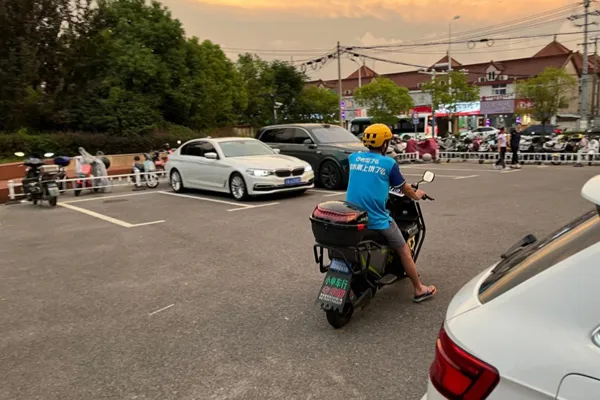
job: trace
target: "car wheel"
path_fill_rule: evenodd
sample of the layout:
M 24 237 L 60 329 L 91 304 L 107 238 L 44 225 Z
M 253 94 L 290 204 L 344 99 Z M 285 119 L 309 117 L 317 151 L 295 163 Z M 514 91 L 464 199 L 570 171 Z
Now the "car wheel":
M 185 191 L 185 188 L 183 184 L 182 178 L 178 170 L 174 170 L 171 172 L 170 179 L 170 183 L 173 191 L 177 193 L 181 193 Z
M 330 190 L 334 190 L 340 188 L 342 181 L 342 174 L 339 167 L 335 163 L 331 161 L 327 161 L 320 167 L 319 178 L 320 183 L 323 187 Z
M 234 173 L 230 179 L 229 185 L 231 194 L 236 200 L 241 201 L 248 199 L 249 195 L 248 196 L 246 184 L 242 176 L 238 173 Z

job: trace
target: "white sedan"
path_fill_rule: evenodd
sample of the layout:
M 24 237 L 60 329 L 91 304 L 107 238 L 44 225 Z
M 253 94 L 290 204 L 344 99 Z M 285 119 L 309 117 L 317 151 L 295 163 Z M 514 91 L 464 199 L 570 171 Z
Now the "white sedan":
M 182 192 L 187 188 L 230 193 L 237 200 L 244 200 L 251 196 L 290 191 L 302 192 L 314 187 L 314 172 L 308 163 L 294 157 L 282 155 L 260 141 L 252 138 L 216 138 L 214 139 L 197 139 L 186 142 L 170 155 L 166 165 L 166 169 L 172 188 L 175 192 Z
M 465 285 L 451 301 L 436 344 L 435 359 L 430 368 L 428 390 L 422 400 L 465 399 L 474 400 L 585 400 L 600 399 L 600 175 L 592 179 L 583 187 L 582 196 L 596 207 L 539 242 L 533 235 L 528 235 L 505 253 L 499 263 L 486 270 Z

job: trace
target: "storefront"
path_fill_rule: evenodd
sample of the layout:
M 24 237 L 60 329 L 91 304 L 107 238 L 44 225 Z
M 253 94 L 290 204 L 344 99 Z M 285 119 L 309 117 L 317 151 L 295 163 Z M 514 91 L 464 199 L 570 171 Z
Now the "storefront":
M 534 122 L 531 116 L 532 111 L 534 106 L 533 102 L 531 100 L 523 99 L 518 99 L 514 101 L 515 105 L 515 113 L 520 119 L 521 124 L 525 125 L 529 125 Z
M 449 127 L 448 121 L 450 115 L 455 117 L 458 125 L 458 130 L 472 129 L 480 125 L 480 109 L 481 105 L 479 101 L 471 102 L 457 103 L 454 110 L 450 110 L 448 106 L 443 106 L 435 112 L 436 122 L 440 127 L 440 134 L 443 135 L 448 132 L 448 128 L 444 129 L 444 126 Z
M 480 111 L 486 120 L 489 120 L 489 125 L 496 127 L 509 127 L 514 125 L 516 121 L 515 108 L 515 98 L 512 99 L 496 99 L 490 100 L 486 99 L 481 101 L 481 109 Z

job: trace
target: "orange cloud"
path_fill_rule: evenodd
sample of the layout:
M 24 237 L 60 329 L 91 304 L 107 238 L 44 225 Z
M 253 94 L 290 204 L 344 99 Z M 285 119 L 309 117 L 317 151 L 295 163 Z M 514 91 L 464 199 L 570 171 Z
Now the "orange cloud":
M 332 18 L 358 18 L 371 17 L 382 19 L 402 17 L 405 21 L 415 22 L 432 21 L 437 21 L 458 13 L 472 20 L 489 20 L 491 24 L 497 23 L 499 15 L 504 19 L 524 16 L 557 8 L 573 2 L 566 0 L 531 0 L 526 2 L 518 0 L 394 0 L 355 0 L 351 1 L 343 0 L 192 0 L 199 3 L 230 7 L 251 12 L 271 12 L 286 13 L 311 17 Z

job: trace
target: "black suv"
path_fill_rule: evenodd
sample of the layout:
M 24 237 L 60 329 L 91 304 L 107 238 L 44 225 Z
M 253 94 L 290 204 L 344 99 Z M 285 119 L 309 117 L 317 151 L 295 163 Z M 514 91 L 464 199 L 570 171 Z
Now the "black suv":
M 367 151 L 360 140 L 347 130 L 336 125 L 320 124 L 287 124 L 262 127 L 257 134 L 257 139 L 267 144 L 274 149 L 279 149 L 282 154 L 296 157 L 309 163 L 315 172 L 316 179 L 325 189 L 341 189 L 347 185 L 349 172 L 348 155 L 358 151 Z

